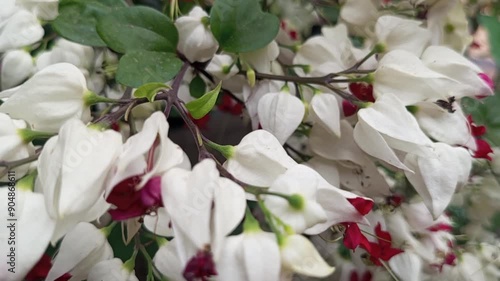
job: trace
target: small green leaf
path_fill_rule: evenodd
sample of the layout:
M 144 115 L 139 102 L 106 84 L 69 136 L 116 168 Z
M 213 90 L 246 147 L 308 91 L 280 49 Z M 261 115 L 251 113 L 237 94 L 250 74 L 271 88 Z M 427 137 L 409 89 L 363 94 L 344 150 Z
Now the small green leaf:
M 211 111 L 215 104 L 217 100 L 218 95 L 221 89 L 222 82 L 219 82 L 216 88 L 209 92 L 208 92 L 198 99 L 192 101 L 186 104 L 186 106 L 190 113 L 193 118 L 198 119 L 202 118 Z
M 134 93 L 134 97 L 139 98 L 146 98 L 151 102 L 153 102 L 155 97 L 160 90 L 165 89 L 169 89 L 170 87 L 162 83 L 149 83 L 144 85 L 143 85 L 137 89 Z
M 203 79 L 198 75 L 194 77 L 190 83 L 189 86 L 190 95 L 195 98 L 199 98 L 205 93 L 206 89 L 206 85 Z
M 124 85 L 136 88 L 148 83 L 158 82 L 159 83 L 164 83 L 172 79 L 179 71 L 183 63 L 172 53 L 156 52 L 141 50 L 137 51 L 132 51 L 124 55 L 120 60 L 116 78 L 118 82 Z
M 114 10 L 121 8 L 126 7 L 125 1 L 120 0 L 61 0 L 58 9 L 59 13 L 58 17 L 52 22 L 52 26 L 57 33 L 63 37 L 71 41 L 85 45 L 100 47 L 103 47 L 107 45 L 96 32 L 97 17 L 106 15 Z
M 278 34 L 280 21 L 277 17 L 271 14 L 262 12 L 261 8 L 257 0 L 217 0 L 211 10 L 210 19 L 210 26 L 214 36 L 225 51 L 236 53 L 253 51 L 264 47 L 270 43 Z
M 143 50 L 163 52 L 175 52 L 178 40 L 178 33 L 176 28 L 169 18 L 160 12 L 148 7 L 140 6 L 133 6 L 135 7 L 124 8 L 111 13 L 98 19 L 97 26 L 97 31 L 105 43 L 113 50 L 120 53 L 125 53 L 134 50 Z

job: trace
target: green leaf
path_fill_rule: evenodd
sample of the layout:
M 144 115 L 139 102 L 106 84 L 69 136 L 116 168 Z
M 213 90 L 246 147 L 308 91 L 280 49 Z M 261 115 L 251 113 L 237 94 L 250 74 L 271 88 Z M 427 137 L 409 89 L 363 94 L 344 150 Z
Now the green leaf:
M 210 25 L 214 36 L 225 51 L 234 53 L 249 52 L 262 48 L 269 44 L 278 34 L 280 21 L 277 17 L 271 14 L 262 12 L 261 8 L 257 0 L 217 0 L 212 8 L 210 16 Z
M 178 40 L 178 33 L 176 28 L 169 18 L 160 12 L 148 7 L 140 6 L 135 6 L 121 9 L 99 18 L 97 24 L 97 31 L 105 43 L 113 50 L 120 53 L 125 53 L 134 50 L 143 50 L 163 52 L 175 52 Z
M 175 54 L 172 53 L 156 52 L 141 50 L 136 51 L 132 51 L 124 55 L 120 60 L 116 78 L 118 82 L 124 85 L 137 88 L 145 84 L 154 82 L 163 83 L 172 79 L 179 71 L 182 65 L 182 61 L 177 58 Z
M 134 97 L 139 98 L 146 98 L 151 102 L 153 102 L 155 97 L 160 90 L 165 89 L 169 89 L 170 87 L 162 83 L 149 83 L 144 85 L 143 85 L 137 89 L 134 93 Z
M 500 22 L 497 18 L 490 16 L 481 15 L 479 18 L 480 23 L 488 30 L 489 36 L 489 42 L 490 40 L 492 54 L 497 64 L 500 64 Z
M 97 18 L 99 16 L 103 17 L 114 10 L 121 8 L 126 7 L 125 1 L 119 0 L 64 0 L 60 2 L 58 7 L 59 13 L 58 17 L 52 22 L 52 26 L 57 33 L 63 37 L 71 41 L 85 45 L 100 47 L 106 46 L 106 43 L 101 39 L 96 30 Z
M 193 118 L 198 119 L 202 118 L 211 111 L 215 104 L 217 100 L 218 95 L 221 89 L 222 82 L 219 82 L 216 88 L 208 92 L 198 99 L 192 101 L 186 104 L 186 106 L 190 113 Z
M 206 89 L 206 85 L 203 79 L 198 75 L 194 77 L 190 83 L 189 86 L 190 95 L 195 98 L 199 98 L 205 93 Z

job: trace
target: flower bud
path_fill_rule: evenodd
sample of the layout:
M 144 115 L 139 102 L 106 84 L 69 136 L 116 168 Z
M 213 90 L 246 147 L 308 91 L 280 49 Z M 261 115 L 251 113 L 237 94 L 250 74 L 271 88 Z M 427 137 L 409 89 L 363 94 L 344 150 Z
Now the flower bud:
M 59 63 L 48 67 L 38 72 L 26 82 L 19 87 L 0 92 L 0 98 L 8 98 L 0 107 L 0 112 L 7 113 L 13 118 L 23 119 L 29 123 L 33 130 L 49 132 L 57 132 L 64 122 L 71 118 L 75 118 L 87 122 L 90 120 L 90 107 L 84 103 L 84 96 L 88 91 L 85 79 L 81 71 L 76 67 L 68 63 Z
M 177 48 L 181 53 L 185 55 L 188 60 L 192 62 L 205 62 L 213 57 L 218 48 L 218 42 L 216 41 L 208 27 L 204 24 L 205 18 L 209 15 L 201 8 L 196 5 L 187 16 L 182 16 L 176 20 L 175 25 L 179 32 L 179 42 Z
M 26 144 L 17 132 L 19 129 L 23 129 L 26 125 L 25 122 L 13 120 L 6 114 L 0 113 L 0 142 L 2 145 L 0 149 L 0 159 L 4 161 L 14 161 L 26 158 L 34 154 L 34 147 L 30 144 Z M 28 170 L 28 165 L 18 166 L 9 171 L 15 173 L 16 178 L 20 178 L 26 174 Z M 8 181 L 7 180 L 8 175 L 0 178 L 0 182 Z M 4 172 L 5 167 L 0 167 L 0 172 Z
M 0 16 L 0 53 L 5 51 L 30 45 L 42 39 L 44 31 L 37 19 L 33 14 L 25 10 L 18 10 L 9 16 L 11 17 L 1 18 Z
M 20 84 L 30 76 L 34 70 L 33 60 L 31 56 L 28 52 L 21 50 L 13 50 L 6 53 L 2 60 L 0 77 L 1 85 L 0 89 L 2 90 L 11 88 Z

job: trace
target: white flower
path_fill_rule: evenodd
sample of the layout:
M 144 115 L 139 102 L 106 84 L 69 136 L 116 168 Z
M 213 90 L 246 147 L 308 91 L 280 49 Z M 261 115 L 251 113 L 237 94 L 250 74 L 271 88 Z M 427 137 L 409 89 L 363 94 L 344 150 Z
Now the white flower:
M 237 81 L 244 84 L 242 91 L 243 99 L 245 103 L 245 107 L 251 120 L 253 130 L 257 130 L 259 126 L 258 105 L 261 98 L 265 95 L 269 93 L 276 92 L 280 90 L 280 84 L 275 81 L 269 80 L 265 80 L 258 83 L 253 87 L 248 86 L 248 83 L 241 81 Z M 239 76 L 237 76 L 232 79 L 234 79 Z M 244 79 L 240 77 L 242 81 Z
M 133 268 L 131 271 L 125 267 L 122 261 L 118 258 L 114 258 L 109 260 L 104 260 L 94 265 L 91 269 L 86 280 L 89 281 L 101 281 L 105 280 L 108 281 L 138 281 L 140 280 L 136 277 Z
M 94 51 L 92 47 L 86 46 L 79 44 L 61 38 L 57 40 L 57 41 L 52 49 L 48 51 L 41 53 L 36 59 L 36 65 L 38 70 L 41 70 L 50 65 L 58 63 L 66 62 L 74 65 L 79 68 L 83 71 L 90 71 L 94 65 Z
M 12 118 L 16 118 L 26 120 L 34 130 L 50 132 L 57 132 L 64 122 L 72 118 L 80 119 L 85 122 L 90 121 L 90 111 L 89 106 L 85 104 L 84 98 L 88 91 L 85 79 L 81 71 L 76 67 L 67 63 L 59 63 L 48 67 L 37 73 L 25 83 L 18 87 L 0 92 L 0 98 L 8 98 L 0 107 L 0 112 L 9 114 Z
M 422 268 L 423 266 L 421 258 L 416 254 L 411 251 L 407 250 L 395 256 L 388 261 L 389 265 L 396 275 L 402 280 L 413 281 L 417 281 L 422 280 L 421 273 L 422 275 Z
M 316 162 L 312 166 L 310 161 L 308 164 L 324 177 L 328 182 L 334 186 L 339 186 L 340 182 L 346 189 L 359 191 L 362 195 L 373 196 L 388 195 L 390 192 L 390 187 L 373 162 L 359 147 L 354 139 L 352 126 L 345 120 L 340 121 L 341 137 L 339 138 L 333 135 L 322 126 L 314 125 L 310 132 L 309 139 L 310 150 L 317 156 L 312 159 Z M 336 175 L 338 178 L 334 181 L 329 180 Z
M 470 34 L 469 20 L 465 12 L 464 4 L 459 1 L 453 1 L 441 0 L 431 6 L 427 14 L 427 25 L 433 36 L 432 41 L 432 45 L 440 45 L 449 47 L 462 54 L 472 41 L 472 38 Z
M 175 238 L 159 249 L 154 259 L 154 263 L 161 272 L 173 280 L 182 280 L 182 276 L 191 276 L 191 274 L 200 274 L 206 277 L 214 275 L 215 265 L 218 260 L 224 239 L 237 226 L 244 216 L 246 204 L 243 188 L 228 179 L 220 177 L 213 160 L 207 159 L 195 165 L 192 171 L 176 168 L 169 170 L 162 178 L 162 197 L 166 208 L 171 217 Z
M 394 95 L 387 93 L 381 97 L 371 106 L 358 111 L 358 116 L 359 120 L 354 129 L 354 138 L 359 147 L 368 154 L 374 157 L 382 160 L 398 168 L 409 171 L 410 169 L 401 162 L 394 150 L 402 151 L 407 153 L 423 155 L 428 155 L 429 148 L 432 143 L 430 139 L 421 131 L 415 118 L 410 112 L 408 112 L 402 102 Z
M 59 0 L 16 0 L 16 4 L 28 10 L 34 14 L 38 19 L 48 21 L 53 20 L 57 17 L 58 13 L 58 8 Z
M 264 130 L 258 130 L 250 133 L 244 137 L 238 145 L 234 147 L 233 155 L 224 163 L 224 167 L 241 181 L 256 186 L 267 187 L 271 185 L 278 176 L 282 174 L 288 169 L 297 164 L 286 152 L 277 139 L 270 133 Z
M 431 70 L 414 54 L 403 50 L 395 50 L 387 53 L 380 61 L 379 65 L 374 74 L 374 79 L 373 88 L 374 94 L 377 98 L 387 93 L 398 95 L 398 99 L 405 105 L 411 105 L 419 102 L 428 100 L 435 101 L 439 99 L 447 100 L 449 96 L 458 96 L 460 88 L 460 83 L 446 76 Z
M 467 181 L 472 165 L 472 160 L 470 155 L 466 149 L 458 147 L 452 147 L 443 143 L 433 143 L 433 155 L 425 157 L 412 154 L 408 154 L 404 162 L 406 166 L 414 171 L 415 173 L 405 171 L 405 175 L 423 199 L 425 204 L 435 219 L 443 212 L 450 202 L 452 197 L 457 187 L 463 186 Z
M 53 238 L 53 243 L 79 221 L 90 221 L 96 219 L 106 211 L 109 206 L 104 200 L 103 196 L 105 178 L 112 165 L 116 160 L 122 145 L 122 138 L 120 134 L 111 130 L 100 132 L 96 130 L 87 128 L 80 120 L 72 119 L 63 125 L 58 135 L 48 140 L 43 149 L 39 161 L 37 182 L 44 194 L 47 208 L 51 217 L 58 220 L 58 230 Z
M 18 183 L 13 191 L 8 187 L 4 187 L 0 188 L 0 202 L 5 207 L 0 210 L 0 218 L 6 223 L 0 230 L 0 250 L 2 254 L 0 266 L 0 280 L 11 281 L 23 280 L 26 275 L 33 267 L 43 255 L 49 243 L 55 227 L 55 221 L 49 215 L 45 207 L 43 195 L 23 189 Z M 8 211 L 9 202 L 9 198 L 14 198 L 15 206 L 15 217 L 11 216 Z M 10 259 L 8 256 L 10 253 L 10 247 L 15 247 L 14 262 L 9 265 Z M 9 223 L 8 219 L 17 218 L 17 221 L 12 221 L 14 228 L 9 228 Z M 15 273 L 7 271 L 10 267 L 14 267 Z M 16 173 L 15 177 L 19 180 L 20 176 Z M 15 195 L 9 194 L 12 191 Z
M 341 9 L 340 14 L 341 19 L 349 25 L 351 32 L 357 35 L 366 36 L 372 35 L 374 26 L 380 14 L 378 10 L 381 1 L 377 0 L 347 0 Z
M 113 250 L 107 240 L 106 234 L 101 230 L 97 229 L 93 224 L 82 222 L 77 225 L 65 236 L 60 245 L 59 250 L 53 265 L 46 278 L 47 281 L 53 281 L 68 272 L 72 275 L 72 280 L 85 280 L 93 266 L 104 260 L 112 259 L 113 255 Z
M 417 103 L 418 108 L 415 116 L 421 128 L 428 136 L 438 141 L 446 143 L 450 145 L 458 145 L 467 147 L 473 151 L 475 151 L 477 147 L 475 140 L 472 134 L 466 118 L 460 106 L 454 107 L 455 112 L 451 113 L 441 108 L 435 104 L 427 103 Z
M 1 78 L 0 76 L 1 85 L 0 89 L 4 90 L 11 88 L 20 84 L 30 76 L 34 71 L 34 66 L 33 59 L 29 53 L 23 50 L 12 50 L 7 52 L 6 52 L 2 59 L 1 70 Z
M 232 57 L 226 54 L 216 54 L 210 62 L 206 68 L 206 71 L 212 75 L 216 78 L 220 80 L 224 80 L 230 78 L 238 73 L 238 67 L 234 63 Z
M 334 72 L 338 72 L 350 67 L 355 64 L 356 60 L 355 53 L 356 52 L 348 35 L 347 27 L 343 24 L 339 24 L 333 27 L 322 27 L 322 36 L 314 36 L 310 38 L 301 46 L 293 60 L 294 64 L 309 66 L 309 72 L 304 74 L 308 76 L 319 76 L 328 74 Z M 302 69 L 297 69 L 298 73 L 302 74 Z
M 289 196 L 290 200 L 278 196 L 272 195 L 265 196 L 264 202 L 271 212 L 282 220 L 286 224 L 292 227 L 295 232 L 300 233 L 317 224 L 325 222 L 327 218 L 326 214 L 321 205 L 316 202 L 319 185 L 319 178 L 317 173 L 309 167 L 299 164 L 289 169 L 275 180 L 268 190 L 269 192 L 273 192 Z
M 279 54 L 279 49 L 278 45 L 274 40 L 266 46 L 260 49 L 253 51 L 245 53 L 240 53 L 240 58 L 242 61 L 247 63 L 254 69 L 258 72 L 265 73 L 269 73 L 271 70 L 271 62 L 277 58 Z
M 0 113 L 0 143 L 2 144 L 0 150 L 0 158 L 4 161 L 14 161 L 26 158 L 33 155 L 35 151 L 33 145 L 30 143 L 25 143 L 19 134 L 17 130 L 26 128 L 26 125 L 24 121 L 16 120 L 12 120 L 7 114 Z M 16 178 L 20 178 L 26 174 L 28 170 L 28 165 L 22 165 L 11 170 L 16 173 Z M 0 178 L 0 181 L 7 181 L 7 175 Z M 3 172 L 5 168 L 1 167 L 0 170 Z
M 241 234 L 234 236 L 229 236 L 224 242 L 218 266 L 218 280 L 223 281 L 231 281 L 235 280 L 242 281 L 274 281 L 279 279 L 280 267 L 280 251 L 274 233 L 264 232 L 259 229 L 254 231 L 245 231 Z
M 209 29 L 203 21 L 209 16 L 201 7 L 197 6 L 190 11 L 188 15 L 180 17 L 175 21 L 175 25 L 179 33 L 179 40 L 177 48 L 181 53 L 185 55 L 188 60 L 192 62 L 205 62 L 213 57 L 218 48 L 218 43 Z
M 284 144 L 297 128 L 303 120 L 305 112 L 305 107 L 301 100 L 287 91 L 282 91 L 275 93 L 269 93 L 265 95 L 259 100 L 258 111 L 259 118 L 262 129 L 269 131 L 278 139 L 281 144 Z
M 15 9 L 13 13 L 6 13 L 6 17 L 0 17 L 0 53 L 10 50 L 33 44 L 43 38 L 44 31 L 37 19 L 32 13 L 22 9 Z M 8 6 L 6 11 L 9 11 Z
M 427 29 L 421 27 L 422 23 L 418 21 L 406 19 L 390 15 L 385 15 L 378 18 L 375 28 L 375 33 L 378 40 L 378 43 L 384 46 L 386 51 L 397 50 L 395 49 L 405 50 L 413 53 L 419 57 L 430 42 L 431 34 Z
M 328 94 L 318 93 L 320 94 L 315 94 L 310 103 L 311 115 L 312 119 L 317 122 L 322 126 L 330 133 L 334 134 L 335 136 L 340 137 L 341 133 L 340 124 L 340 113 L 339 104 L 336 97 L 334 95 Z
M 286 237 L 282 246 L 280 246 L 281 250 L 281 258 L 284 269 L 306 276 L 317 277 L 326 277 L 333 273 L 335 269 L 326 263 L 309 240 L 303 236 L 294 234 Z
M 125 179 L 135 176 L 142 176 L 135 188 L 137 190 L 141 189 L 153 176 L 161 176 L 168 170 L 183 163 L 184 159 L 184 154 L 181 148 L 168 138 L 169 125 L 164 114 L 157 111 L 150 116 L 144 123 L 142 130 L 128 139 L 123 146 L 118 158 L 112 169 L 106 188 L 106 196 L 108 196 L 114 187 Z M 154 152 L 153 156 L 147 156 L 151 151 Z M 148 161 L 153 165 L 148 167 Z M 154 157 L 150 160 L 148 157 Z
M 477 66 L 466 58 L 455 51 L 449 48 L 441 46 L 429 46 L 424 52 L 421 57 L 422 61 L 429 69 L 446 76 L 459 82 L 460 91 L 453 95 L 457 97 L 470 96 L 489 96 L 494 94 L 492 88 L 479 76 L 483 71 Z

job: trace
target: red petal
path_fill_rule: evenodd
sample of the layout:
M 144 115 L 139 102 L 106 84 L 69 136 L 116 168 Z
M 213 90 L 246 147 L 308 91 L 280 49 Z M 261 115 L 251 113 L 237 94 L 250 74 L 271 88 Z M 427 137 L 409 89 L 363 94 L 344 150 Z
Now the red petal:
M 478 74 L 481 79 L 493 90 L 495 87 L 494 81 L 486 74 L 484 73 L 480 73 Z
M 363 275 L 361 281 L 371 281 L 373 276 L 372 275 L 371 271 L 368 271 L 367 269 Z
M 140 198 L 139 194 L 135 189 L 136 185 L 140 182 L 142 175 L 134 176 L 125 179 L 119 183 L 114 187 L 109 195 L 106 200 L 107 202 L 112 204 L 116 206 L 117 208 L 122 209 L 126 209 L 137 202 Z
M 359 278 L 357 272 L 354 270 L 353 270 L 350 275 L 350 277 L 349 281 L 359 281 Z
M 385 260 L 383 261 L 388 261 L 394 256 L 404 252 L 403 250 L 396 248 L 384 248 L 380 257 L 380 259 Z
M 365 215 L 369 213 L 372 210 L 374 203 L 372 200 L 368 200 L 361 197 L 357 197 L 355 198 L 349 198 L 347 199 L 356 209 L 360 214 L 364 216 Z
M 343 242 L 346 248 L 353 250 L 357 248 L 361 242 L 361 238 L 362 234 L 358 226 L 354 223 L 345 223 L 343 224 L 346 228 L 346 230 L 345 230 Z
M 439 223 L 428 228 L 426 229 L 432 232 L 436 232 L 441 231 L 451 232 L 453 230 L 453 226 L 445 223 Z
M 354 82 L 356 83 L 351 83 L 349 84 L 349 88 L 352 94 L 358 98 L 359 100 L 369 102 L 375 102 L 375 99 L 373 95 L 373 85 L 362 82 Z
M 375 235 L 377 236 L 379 243 L 381 246 L 382 247 L 390 247 L 392 243 L 392 238 L 389 232 L 381 230 L 381 225 L 382 224 L 378 223 L 375 228 Z
M 343 100 L 342 102 L 342 106 L 343 112 L 345 117 L 348 117 L 353 115 L 356 114 L 357 110 L 358 110 L 358 106 L 357 106 L 346 100 Z
M 490 155 L 489 154 L 494 152 L 489 144 L 489 143 L 484 140 L 480 139 L 476 139 L 477 150 L 474 153 L 474 158 L 479 158 L 486 159 L 491 161 L 492 159 Z

